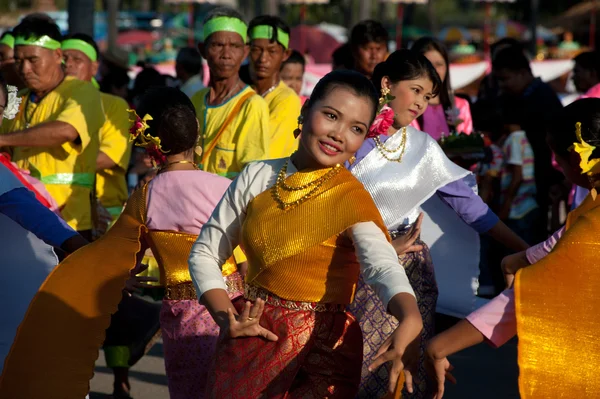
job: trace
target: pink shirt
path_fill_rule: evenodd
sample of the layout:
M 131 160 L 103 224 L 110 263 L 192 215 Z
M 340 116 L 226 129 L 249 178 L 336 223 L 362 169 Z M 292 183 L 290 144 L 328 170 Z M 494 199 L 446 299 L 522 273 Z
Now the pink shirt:
M 155 230 L 165 230 L 178 231 L 198 235 L 202 227 L 210 217 L 214 209 L 223 196 L 231 182 L 230 179 L 202 171 L 184 170 L 167 172 L 157 175 L 149 184 L 147 198 L 147 228 Z
M 594 86 L 583 95 L 580 97 L 579 98 L 579 99 L 586 98 L 600 98 L 600 84 L 598 84 Z
M 485 305 L 468 315 L 466 319 L 485 337 L 492 346 L 497 347 L 501 346 L 517 334 L 514 295 L 514 290 L 511 288 L 504 291 Z M 564 233 L 565 229 L 564 227 L 554 233 L 548 240 L 528 249 L 526 252 L 527 259 L 532 264 L 537 262 L 547 255 L 553 248 Z
M 423 115 L 424 124 L 423 128 L 420 127 L 417 118 L 410 125 L 427 133 L 437 141 L 441 138 L 442 133 L 448 135 L 450 130 L 447 123 L 447 116 L 442 105 L 438 104 L 439 105 L 429 105 Z M 458 111 L 458 119 L 464 121 L 457 126 L 457 131 L 467 134 L 471 134 L 473 130 L 473 125 L 472 118 L 468 101 L 459 97 L 455 97 L 455 106 Z

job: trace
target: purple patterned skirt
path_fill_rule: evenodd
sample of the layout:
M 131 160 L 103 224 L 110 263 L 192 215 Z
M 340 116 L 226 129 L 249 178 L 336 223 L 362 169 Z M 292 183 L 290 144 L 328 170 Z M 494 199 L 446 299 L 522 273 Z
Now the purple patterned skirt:
M 389 371 L 391 367 L 391 362 L 383 365 L 373 372 L 368 372 L 368 367 L 372 362 L 377 351 L 383 343 L 392 333 L 398 325 L 397 319 L 389 314 L 373 290 L 363 282 L 361 275 L 353 303 L 349 307 L 350 312 L 355 315 L 362 329 L 364 343 L 363 348 L 364 354 L 360 389 L 356 397 L 374 399 L 387 395 Z M 403 391 L 402 398 L 432 398 L 424 365 L 424 351 L 427 341 L 434 335 L 434 325 L 435 311 L 438 294 L 433 265 L 428 246 L 420 240 L 416 240 L 415 244 L 423 245 L 423 250 L 401 256 L 399 261 L 405 267 L 406 273 L 415 292 L 419 309 L 423 319 L 424 326 L 421 344 L 421 358 L 417 377 L 419 382 L 415 384 L 413 394 Z
M 165 299 L 162 304 L 160 319 L 164 350 L 165 367 L 168 381 L 170 399 L 204 399 L 208 374 L 211 368 L 219 332 L 219 328 L 212 318 L 208 310 L 195 299 L 173 300 Z M 228 292 L 229 296 L 232 301 L 243 294 L 243 281 L 237 272 L 227 278 Z

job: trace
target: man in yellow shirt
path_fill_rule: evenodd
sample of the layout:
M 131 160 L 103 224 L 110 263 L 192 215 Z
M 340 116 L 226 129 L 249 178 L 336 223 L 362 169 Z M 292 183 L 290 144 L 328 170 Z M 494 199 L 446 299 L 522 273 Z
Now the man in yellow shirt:
M 106 208 L 114 220 L 118 217 L 128 197 L 128 193 L 125 175 L 128 167 L 131 154 L 131 146 L 129 140 L 129 130 L 130 126 L 127 102 L 119 97 L 104 93 L 100 93 L 105 121 L 99 133 L 100 147 L 96 162 L 97 166 L 96 183 L 96 194 L 102 206 Z M 62 45 L 66 74 L 81 80 L 95 83 L 95 77 L 98 67 L 98 46 L 90 36 L 83 34 L 75 34 L 63 40 Z
M 21 168 L 29 170 L 32 176 L 40 179 L 59 206 L 63 217 L 69 225 L 87 238 L 91 238 L 92 220 L 91 196 L 95 181 L 96 161 L 99 145 L 98 132 L 104 121 L 99 93 L 91 83 L 65 76 L 62 65 L 61 34 L 56 24 L 45 16 L 28 16 L 14 29 L 15 43 L 15 60 L 18 72 L 28 88 L 22 92 L 22 102 L 16 119 L 4 122 L 0 130 L 0 147 L 8 148 L 12 153 L 12 158 Z
M 281 66 L 289 57 L 291 53 L 289 49 L 290 29 L 278 16 L 260 16 L 253 19 L 249 25 L 248 33 L 250 40 L 250 74 L 255 91 L 262 96 L 268 104 L 270 115 L 269 125 L 271 141 L 269 154 L 271 158 L 278 158 L 290 156 L 298 147 L 298 139 L 294 137 L 293 132 L 297 128 L 301 107 L 301 102 L 299 96 L 281 80 L 280 75 Z
M 247 28 L 242 16 L 236 11 L 225 7 L 220 7 L 213 10 L 204 21 L 204 42 L 199 44 L 199 50 L 208 63 L 211 79 L 208 87 L 195 94 L 192 98 L 200 125 L 200 138 L 198 152 L 203 152 L 198 158 L 201 169 L 233 179 L 248 162 L 270 158 L 269 112 L 266 102 L 239 79 L 239 70 L 242 62 L 248 54 L 248 48 L 246 44 Z

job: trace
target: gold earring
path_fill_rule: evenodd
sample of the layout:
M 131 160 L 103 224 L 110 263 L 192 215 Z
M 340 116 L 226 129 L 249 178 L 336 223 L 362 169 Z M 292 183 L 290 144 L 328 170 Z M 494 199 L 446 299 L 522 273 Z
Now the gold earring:
M 598 194 L 595 185 L 595 183 L 591 176 L 588 176 L 588 179 L 592 188 L 590 189 L 590 193 L 592 197 L 593 201 L 595 201 Z
M 356 162 L 356 158 L 353 154 L 353 156 L 349 158 L 348 162 L 351 166 L 352 165 Z
M 301 114 L 298 118 L 298 127 L 294 130 L 293 134 L 295 139 L 298 138 L 302 131 L 303 117 Z
M 387 87 L 382 87 L 381 90 L 381 96 L 379 100 L 379 103 L 382 104 L 386 101 L 387 96 L 390 94 L 391 90 Z

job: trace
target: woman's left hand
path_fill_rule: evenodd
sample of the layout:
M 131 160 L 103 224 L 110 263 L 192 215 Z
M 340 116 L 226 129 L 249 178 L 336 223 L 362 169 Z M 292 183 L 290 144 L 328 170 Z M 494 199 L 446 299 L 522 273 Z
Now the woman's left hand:
M 407 233 L 402 236 L 397 238 L 392 241 L 392 244 L 398 256 L 404 255 L 404 254 L 412 252 L 417 252 L 422 250 L 423 246 L 418 244 L 414 244 L 419 237 L 421 232 L 421 226 L 424 214 L 421 212 L 416 222 L 412 225 Z
M 396 390 L 400 373 L 404 370 L 405 378 L 405 384 L 409 393 L 413 393 L 413 376 L 416 375 L 418 369 L 420 356 L 420 348 L 422 325 L 422 321 L 418 320 L 411 320 L 411 318 L 404 319 L 389 338 L 388 337 L 378 351 L 375 358 L 369 368 L 370 371 L 376 370 L 380 366 L 389 361 L 393 361 L 392 367 L 390 371 L 389 382 L 389 391 L 392 395 Z

